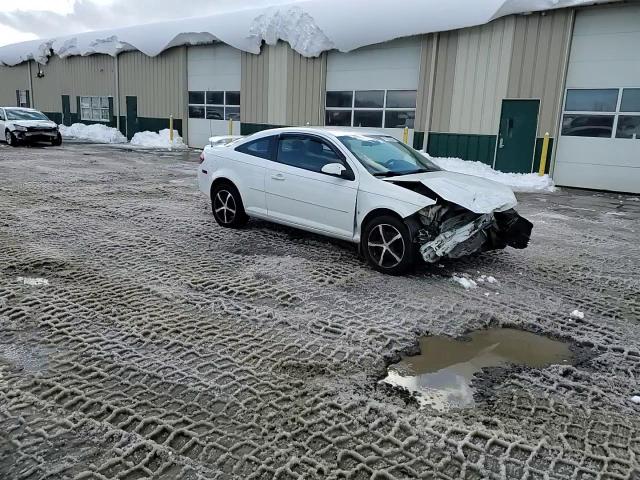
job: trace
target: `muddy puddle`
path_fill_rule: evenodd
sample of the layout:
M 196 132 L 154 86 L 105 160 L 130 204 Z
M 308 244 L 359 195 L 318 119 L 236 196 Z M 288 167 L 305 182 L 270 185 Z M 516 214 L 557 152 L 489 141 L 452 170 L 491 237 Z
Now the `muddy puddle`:
M 428 405 L 440 411 L 474 406 L 473 389 L 471 385 L 472 377 L 483 368 L 516 365 L 540 368 L 553 364 L 571 364 L 573 356 L 567 344 L 537 334 L 509 328 L 494 328 L 474 332 L 461 339 L 441 336 L 422 337 L 420 341 L 420 355 L 405 357 L 399 362 L 388 367 L 388 376 L 382 382 L 405 388 L 414 395 L 422 406 Z

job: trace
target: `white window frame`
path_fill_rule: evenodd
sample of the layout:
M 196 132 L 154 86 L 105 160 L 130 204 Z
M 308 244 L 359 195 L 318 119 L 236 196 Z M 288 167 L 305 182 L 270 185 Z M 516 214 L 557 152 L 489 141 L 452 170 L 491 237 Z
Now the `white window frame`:
M 633 140 L 626 138 L 616 138 L 619 116 L 640 116 L 640 111 L 636 112 L 628 112 L 620 110 L 622 101 L 623 93 L 625 89 L 640 89 L 640 85 L 639 87 L 589 87 L 577 88 L 569 87 L 565 89 L 565 95 L 562 114 L 560 121 L 560 127 L 559 132 L 560 136 L 577 137 L 573 135 L 563 135 L 562 130 L 563 120 L 565 115 L 580 115 L 603 116 L 613 116 L 612 132 L 610 137 L 582 137 L 578 136 L 577 138 L 594 138 L 622 140 Z M 616 103 L 616 107 L 614 111 L 566 111 L 566 103 L 569 90 L 617 90 L 618 94 Z M 640 139 L 638 135 L 635 139 Z
M 364 128 L 385 128 L 386 116 L 386 111 L 398 111 L 402 112 L 409 111 L 414 111 L 414 123 L 415 121 L 415 113 L 417 109 L 415 105 L 413 108 L 405 107 L 387 107 L 387 96 L 388 92 L 401 91 L 416 91 L 416 104 L 417 102 L 417 90 L 409 89 L 371 89 L 349 90 L 346 89 L 342 90 L 330 90 L 325 93 L 325 125 L 326 123 L 326 111 L 351 111 L 351 127 L 354 127 L 355 111 L 382 111 L 382 125 L 379 127 L 361 127 Z M 384 92 L 383 97 L 383 107 L 355 107 L 355 92 L 367 92 L 369 91 L 380 91 Z M 351 92 L 352 96 L 351 107 L 328 107 L 326 104 L 327 98 L 327 94 L 333 92 Z M 388 127 L 391 128 L 403 128 L 401 127 Z
M 206 107 L 221 107 L 223 110 L 223 119 L 217 121 L 228 121 L 227 112 L 227 108 L 238 108 L 238 118 L 240 115 L 240 104 L 233 104 L 227 103 L 227 93 L 237 93 L 241 96 L 241 92 L 238 90 L 189 90 L 189 92 L 200 92 L 204 93 L 205 104 L 195 103 L 188 103 L 188 107 L 195 106 L 204 108 L 204 118 L 193 117 L 189 116 L 188 119 L 201 120 L 207 120 L 212 121 L 215 119 L 208 119 L 206 112 Z M 223 104 L 207 104 L 207 92 L 219 92 L 223 93 Z M 240 117 L 238 120 L 232 120 L 235 121 L 240 121 Z
M 80 110 L 78 114 L 81 121 L 91 121 L 105 123 L 111 123 L 111 117 L 109 105 L 109 100 L 110 96 L 80 96 Z M 99 106 L 94 108 L 94 99 L 98 99 Z M 90 112 L 89 119 L 85 115 L 85 110 Z M 88 107 L 86 103 L 83 107 L 83 101 L 88 100 Z M 105 111 L 108 118 L 103 118 L 103 114 Z M 95 118 L 95 112 L 98 112 L 98 118 Z

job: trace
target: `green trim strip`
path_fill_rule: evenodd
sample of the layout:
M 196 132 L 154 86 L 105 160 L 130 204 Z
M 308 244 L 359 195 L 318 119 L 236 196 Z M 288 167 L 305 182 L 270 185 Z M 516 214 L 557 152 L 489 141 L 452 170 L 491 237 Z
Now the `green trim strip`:
M 264 130 L 284 127 L 280 125 L 260 124 L 256 123 L 241 123 L 240 128 L 240 135 L 250 135 Z
M 497 136 L 493 135 L 464 134 L 429 132 L 427 151 L 430 155 L 437 157 L 457 157 L 466 160 L 479 161 L 488 165 L 493 166 Z
M 414 131 L 413 142 L 413 148 L 417 150 L 421 150 L 423 148 L 424 144 L 424 139 L 425 135 L 424 132 Z
M 533 173 L 537 173 L 539 169 L 541 152 L 542 150 L 543 138 L 539 137 L 536 138 L 534 158 L 533 167 Z M 549 174 L 550 165 L 552 157 L 554 142 L 554 138 L 550 138 L 546 164 L 545 173 Z

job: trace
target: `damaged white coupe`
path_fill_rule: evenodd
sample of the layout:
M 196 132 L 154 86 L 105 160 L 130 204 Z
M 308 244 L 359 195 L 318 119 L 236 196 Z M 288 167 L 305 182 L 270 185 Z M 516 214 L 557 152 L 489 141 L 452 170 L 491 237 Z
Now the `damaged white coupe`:
M 228 144 L 207 146 L 202 153 L 198 173 L 199 188 L 210 198 L 215 221 L 223 227 L 237 228 L 245 226 L 250 216 L 357 243 L 360 252 L 372 267 L 384 273 L 397 274 L 406 272 L 418 259 L 433 264 L 444 258 L 458 258 L 472 253 L 511 247 L 521 249 L 528 245 L 532 224 L 513 210 L 517 203 L 514 193 L 506 186 L 481 178 L 442 170 L 425 156 L 392 137 L 381 132 L 334 128 L 285 128 L 264 131 Z

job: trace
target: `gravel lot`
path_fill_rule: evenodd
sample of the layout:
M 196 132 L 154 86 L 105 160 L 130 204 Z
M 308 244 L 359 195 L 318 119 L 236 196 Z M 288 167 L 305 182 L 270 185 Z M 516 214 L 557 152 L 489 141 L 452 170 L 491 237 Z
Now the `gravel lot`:
M 534 223 L 533 243 L 526 251 L 504 250 L 420 270 L 403 279 L 384 276 L 366 268 L 350 245 L 255 221 L 242 231 L 223 230 L 214 223 L 207 202 L 194 186 L 198 153 L 152 153 L 105 146 L 69 144 L 60 148 L 11 148 L 0 146 L 0 479 L 205 479 L 422 478 L 605 479 L 640 478 L 640 408 L 630 398 L 640 393 L 640 198 L 629 196 L 567 190 L 548 195 L 520 195 L 520 212 Z M 476 408 L 445 413 L 419 409 L 414 399 L 379 383 L 388 364 L 416 348 L 420 334 L 458 335 L 491 325 L 520 328 L 570 341 L 580 360 L 573 366 L 556 365 L 539 370 L 516 368 L 487 370 L 477 378 Z M 451 280 L 452 274 L 493 275 L 499 282 L 467 290 Z M 584 319 L 569 317 L 574 308 L 584 312 Z

